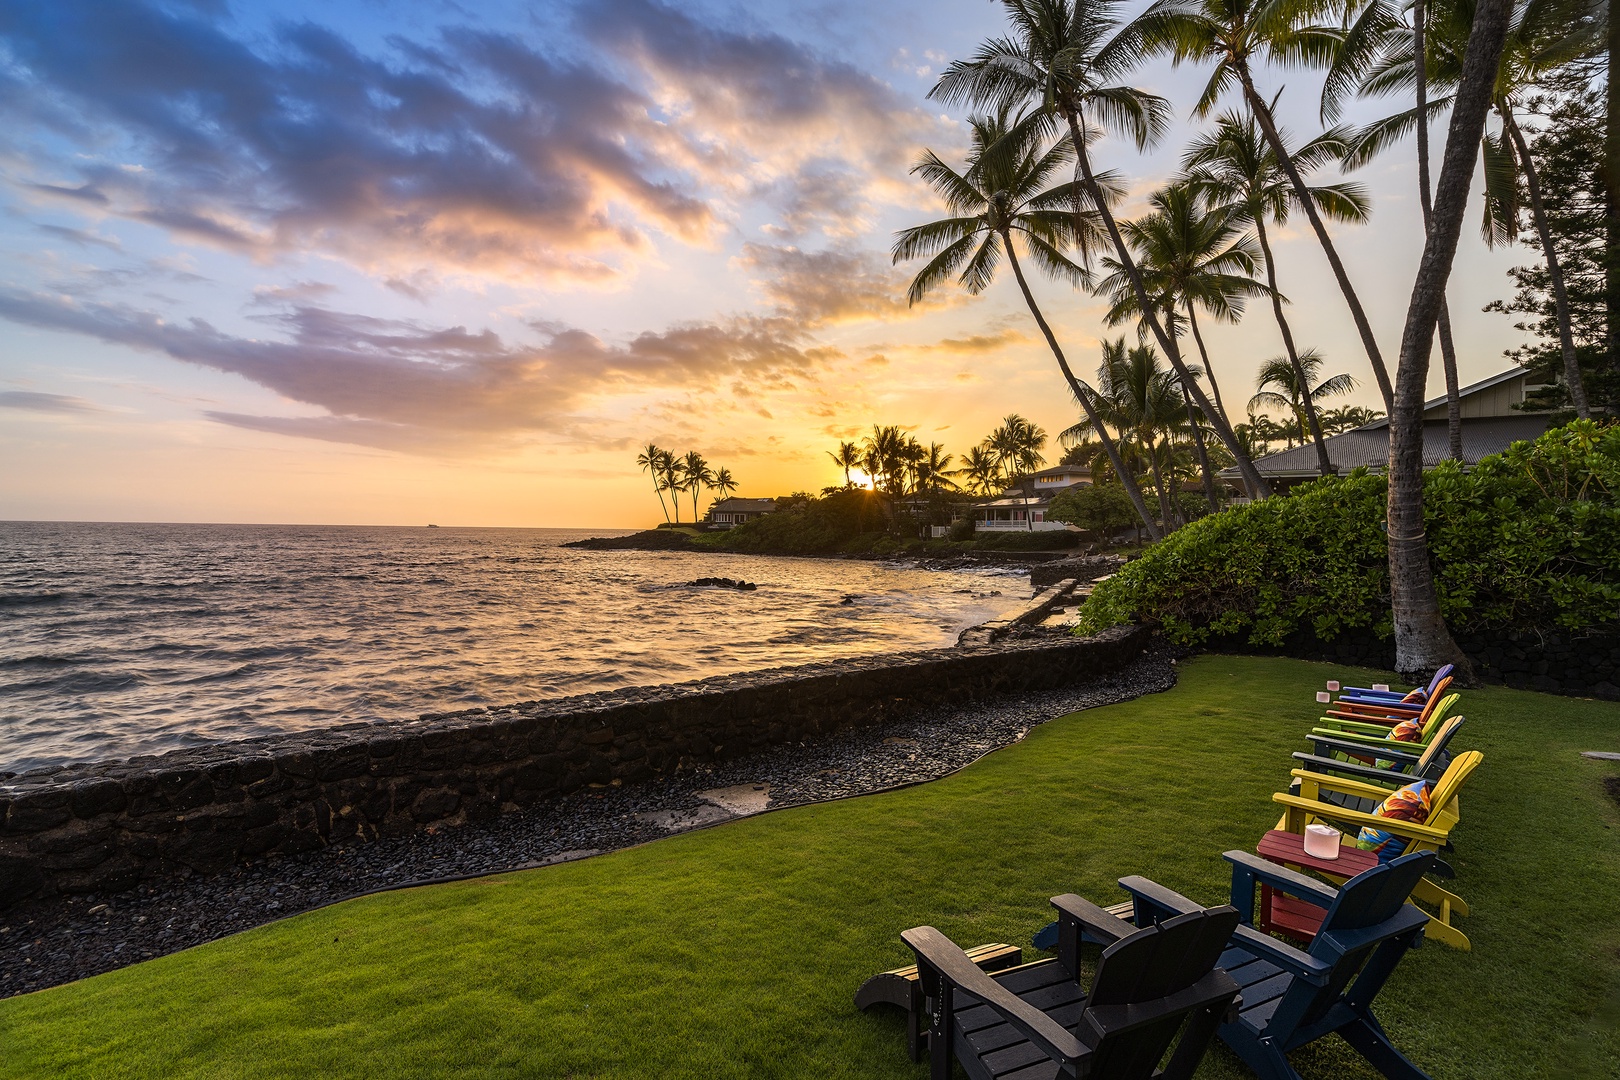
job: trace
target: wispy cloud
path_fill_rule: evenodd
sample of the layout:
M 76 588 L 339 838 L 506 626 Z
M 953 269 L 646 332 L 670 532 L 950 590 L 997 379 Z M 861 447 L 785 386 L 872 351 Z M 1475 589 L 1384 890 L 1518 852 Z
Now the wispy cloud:
M 25 411 L 56 414 L 78 414 L 106 412 L 103 408 L 82 398 L 52 393 L 25 391 L 0 391 L 0 407 Z

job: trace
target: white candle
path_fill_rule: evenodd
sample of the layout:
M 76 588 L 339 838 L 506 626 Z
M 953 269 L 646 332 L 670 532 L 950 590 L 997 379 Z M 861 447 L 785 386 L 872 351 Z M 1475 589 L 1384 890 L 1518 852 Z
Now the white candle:
M 1316 692 L 1316 700 L 1320 703 L 1329 703 L 1331 699 L 1329 693 L 1325 692 Z
M 1329 680 L 1326 685 L 1329 692 L 1338 692 L 1341 688 L 1340 682 L 1336 680 Z
M 1388 692 L 1390 688 L 1389 684 L 1385 684 L 1375 683 L 1373 687 L 1374 691 Z

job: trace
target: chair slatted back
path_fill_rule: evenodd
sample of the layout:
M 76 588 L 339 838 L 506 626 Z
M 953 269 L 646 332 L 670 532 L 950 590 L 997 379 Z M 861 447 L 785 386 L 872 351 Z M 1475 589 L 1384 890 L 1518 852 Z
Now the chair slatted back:
M 1443 756 L 1447 745 L 1457 730 L 1465 721 L 1465 717 L 1457 716 L 1447 718 L 1420 757 L 1412 772 L 1412 776 L 1436 779 L 1439 777 L 1430 777 L 1430 771 L 1440 762 L 1445 760 Z
M 1460 694 L 1453 693 L 1430 698 L 1417 718 L 1422 727 L 1421 736 L 1427 742 L 1452 709 L 1460 700 Z
M 1439 691 L 1442 681 L 1449 683 L 1454 668 L 1453 664 L 1445 664 L 1437 669 L 1426 689 L 1425 696 L 1426 701 L 1432 699 Z
M 1351 947 L 1345 947 L 1349 932 L 1369 930 L 1389 921 L 1401 911 L 1416 884 L 1431 867 L 1438 856 L 1430 850 L 1403 855 L 1353 877 L 1341 887 L 1308 951 L 1312 957 L 1335 965 L 1324 985 L 1314 985 L 1302 979 L 1294 979 L 1273 1016 L 1270 1028 L 1278 1031 L 1278 1024 L 1289 1030 L 1318 1021 L 1336 1004 L 1384 938 L 1364 935 Z
M 1456 811 L 1453 805 L 1459 797 L 1461 787 L 1468 777 L 1483 761 L 1483 754 L 1475 749 L 1456 756 L 1439 779 L 1435 783 L 1431 793 L 1429 818 L 1431 822 L 1449 811 L 1455 816 Z
M 1185 990 L 1212 972 L 1240 920 L 1238 909 L 1227 905 L 1177 916 L 1126 937 L 1103 950 L 1086 1004 L 1087 1013 L 1093 1009 L 1147 1003 Z M 1103 1037 L 1094 1047 L 1092 1074 L 1128 1080 L 1151 1078 L 1187 1017 L 1183 1012 L 1121 1034 Z M 1084 1012 L 1080 1021 L 1081 1033 L 1087 1028 Z

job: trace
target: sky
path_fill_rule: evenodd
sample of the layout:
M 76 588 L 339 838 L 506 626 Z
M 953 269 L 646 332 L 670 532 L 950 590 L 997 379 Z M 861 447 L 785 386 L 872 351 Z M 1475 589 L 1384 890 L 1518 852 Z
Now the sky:
M 943 65 L 1003 28 L 990 0 L 531 3 L 375 0 L 249 5 L 216 0 L 0 0 L 0 519 L 639 527 L 662 519 L 653 490 L 633 458 L 649 441 L 730 468 L 746 497 L 770 496 L 842 482 L 826 451 L 877 424 L 896 424 L 959 455 L 1015 411 L 1055 434 L 1075 421 L 1075 408 L 1010 276 L 974 298 L 949 285 L 915 307 L 904 299 L 913 266 L 890 263 L 894 231 L 944 215 L 911 167 L 924 147 L 957 161 L 966 143 L 964 116 L 926 99 Z M 1374 199 L 1368 225 L 1331 227 L 1391 365 L 1423 240 L 1410 143 L 1353 174 Z M 1298 215 L 1273 241 L 1295 339 L 1363 383 L 1344 403 L 1381 404 L 1351 321 L 1310 229 Z M 1449 293 L 1463 384 L 1503 371 L 1520 334 L 1484 304 L 1510 294 L 1505 269 L 1529 259 L 1523 248 L 1490 250 L 1467 228 Z M 1206 73 L 1156 60 L 1130 81 L 1170 99 L 1178 122 L 1155 150 L 1104 137 L 1092 154 L 1127 183 L 1127 218 L 1171 175 L 1198 125 L 1188 114 Z M 1205 327 L 1213 368 L 1229 403 L 1252 394 L 1255 367 L 1282 350 L 1266 304 L 1238 323 Z M 1077 369 L 1096 369 L 1106 304 L 1066 284 L 1037 282 L 1037 296 Z M 1318 76 L 1264 69 L 1258 77 L 1296 138 L 1318 133 Z M 1365 122 L 1401 103 L 1355 102 L 1344 119 Z

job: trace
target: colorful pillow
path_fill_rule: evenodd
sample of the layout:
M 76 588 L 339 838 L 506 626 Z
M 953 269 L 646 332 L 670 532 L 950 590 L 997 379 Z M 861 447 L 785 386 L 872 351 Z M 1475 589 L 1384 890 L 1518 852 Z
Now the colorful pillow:
M 1373 813 L 1378 817 L 1422 824 L 1426 822 L 1430 811 L 1431 790 L 1428 780 L 1421 780 L 1396 791 L 1386 798 Z M 1406 839 L 1387 831 L 1367 826 L 1360 830 L 1357 840 L 1357 848 L 1375 852 L 1381 862 L 1389 862 L 1403 853 L 1407 844 Z
M 1383 741 L 1389 741 L 1413 743 L 1421 741 L 1422 731 L 1422 725 L 1414 720 L 1405 720 L 1395 725 Z M 1392 769 L 1396 767 L 1394 760 L 1378 759 L 1377 767 L 1383 769 Z
M 1422 688 L 1418 688 L 1407 693 L 1401 700 L 1401 704 L 1421 704 L 1425 702 L 1427 697 L 1426 689 Z

